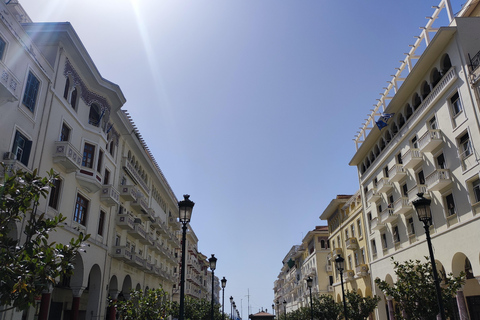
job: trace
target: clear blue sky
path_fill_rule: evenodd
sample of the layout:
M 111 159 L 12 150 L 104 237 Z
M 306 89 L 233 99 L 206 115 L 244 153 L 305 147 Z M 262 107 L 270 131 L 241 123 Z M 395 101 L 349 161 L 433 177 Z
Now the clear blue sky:
M 119 85 L 127 99 L 124 109 L 129 111 L 178 198 L 187 192 L 196 203 L 191 223 L 199 239 L 199 250 L 209 257 L 213 252 L 218 259 L 216 275 L 227 278 L 226 297 L 234 296 L 238 308 L 243 305 L 243 318 L 247 319 L 247 294 L 249 289 L 252 314 L 263 307 L 271 311 L 273 284 L 280 270 L 282 260 L 293 244 L 299 244 L 306 233 L 317 225 L 326 224 L 318 218 L 333 197 L 339 194 L 352 194 L 358 190 L 357 169 L 347 166 L 355 151 L 353 137 L 401 60 L 432 13 L 437 0 L 370 1 L 268 0 L 20 0 L 33 21 L 67 21 L 71 22 L 103 77 Z M 452 0 L 453 11 L 458 12 L 465 0 Z

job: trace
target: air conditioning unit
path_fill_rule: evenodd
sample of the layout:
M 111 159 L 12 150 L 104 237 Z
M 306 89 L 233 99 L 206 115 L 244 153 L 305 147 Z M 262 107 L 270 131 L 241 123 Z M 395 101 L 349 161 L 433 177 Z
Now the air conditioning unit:
M 3 156 L 3 160 L 16 160 L 16 155 L 14 153 L 10 152 L 5 152 Z

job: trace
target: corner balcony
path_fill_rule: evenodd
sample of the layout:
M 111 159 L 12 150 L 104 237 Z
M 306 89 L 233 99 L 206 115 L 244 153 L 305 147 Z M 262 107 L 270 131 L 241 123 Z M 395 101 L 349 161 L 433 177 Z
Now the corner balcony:
M 119 192 L 111 185 L 107 185 L 102 188 L 101 192 L 100 199 L 103 203 L 109 207 L 119 204 Z
M 405 169 L 409 169 L 413 168 L 423 161 L 422 152 L 418 149 L 414 148 L 410 148 L 412 149 L 407 150 L 403 156 L 402 155 L 402 159 L 403 165 Z
M 380 220 L 377 218 L 375 218 L 370 221 L 370 226 L 371 230 L 383 230 L 381 229 L 385 228 L 385 224 Z
M 14 102 L 20 100 L 18 98 L 21 88 L 21 82 L 16 78 L 14 74 L 4 63 L 0 61 L 0 74 L 1 72 L 0 81 L 0 104 L 8 102 Z
M 359 246 L 358 247 L 358 243 L 357 238 L 353 237 L 346 240 L 346 248 L 349 250 L 357 250 Z
M 426 178 L 426 185 L 428 190 L 431 191 L 438 191 L 452 184 L 453 182 L 450 171 L 449 169 L 437 169 L 428 176 Z
M 381 219 L 382 223 L 389 223 L 395 221 L 398 217 L 394 212 L 393 205 L 391 208 L 387 208 L 381 212 Z
M 443 142 L 441 129 L 436 129 L 434 130 L 428 130 L 423 136 L 419 138 L 418 142 L 419 148 L 422 152 L 431 152 L 441 145 Z
M 125 246 L 115 246 L 113 247 L 112 248 L 112 257 L 127 262 L 125 261 L 129 261 L 129 263 L 132 259 L 132 254 L 129 249 Z
M 388 173 L 390 178 L 389 181 L 392 182 L 397 182 L 404 178 L 407 174 L 403 164 L 396 164 L 391 168 L 389 169 Z
M 148 214 L 148 202 L 146 198 L 144 197 L 137 197 L 137 199 L 131 202 L 131 206 L 134 208 L 138 209 L 144 214 Z
M 136 223 L 138 224 L 135 224 L 133 229 L 128 231 L 129 234 L 136 239 L 138 239 L 142 242 L 145 243 L 149 242 L 147 240 L 147 234 L 145 229 L 140 223 Z
M 377 189 L 379 193 L 385 193 L 392 189 L 393 188 L 393 184 L 387 177 L 383 177 L 378 181 L 377 185 Z
M 369 190 L 368 190 L 366 195 L 367 201 L 368 202 L 372 203 L 376 203 L 377 201 L 381 199 L 381 195 L 377 190 L 377 188 L 373 188 Z
M 74 148 L 70 142 L 66 141 L 55 141 L 54 151 L 53 156 L 53 162 L 58 164 L 64 169 L 66 173 L 74 172 L 80 169 L 81 165 L 82 157 L 80 152 Z
M 91 193 L 95 193 L 99 191 L 102 187 L 102 177 L 98 174 L 92 169 L 83 168 L 76 172 L 76 178 L 79 185 L 80 185 L 89 192 Z
M 342 248 L 333 248 L 332 251 L 332 257 L 333 261 L 338 255 L 343 255 L 343 251 Z
M 119 188 L 120 196 L 121 198 L 126 201 L 133 201 L 137 200 L 137 197 L 138 191 L 134 185 L 120 185 L 120 190 Z
M 134 230 L 135 226 L 135 218 L 128 214 L 118 214 L 116 218 L 116 223 L 120 228 L 130 230 Z
M 398 198 L 394 203 L 394 211 L 395 215 L 404 214 L 405 214 L 414 209 L 413 206 L 409 200 L 409 198 L 405 196 Z
M 355 274 L 356 273 L 352 270 L 345 270 L 343 273 L 343 277 L 345 281 L 350 281 L 354 280 Z
M 367 264 L 361 264 L 357 266 L 355 272 L 356 270 L 356 275 L 360 277 L 364 277 L 368 276 L 368 273 L 369 269 Z
M 411 202 L 417 199 L 418 198 L 417 194 L 420 193 L 424 193 L 424 195 L 427 191 L 427 189 L 426 185 L 422 184 L 412 187 L 409 191 L 408 189 L 408 201 Z

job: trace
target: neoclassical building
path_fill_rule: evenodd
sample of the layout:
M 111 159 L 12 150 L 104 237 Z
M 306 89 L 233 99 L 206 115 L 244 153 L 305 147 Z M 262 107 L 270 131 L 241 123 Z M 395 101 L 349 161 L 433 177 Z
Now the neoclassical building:
M 437 266 L 440 273 L 452 273 L 456 275 L 463 271 L 467 278 L 465 285 L 457 294 L 457 310 L 462 319 L 477 317 L 480 313 L 480 246 L 480 175 L 479 154 L 476 149 L 480 145 L 478 83 L 480 40 L 478 33 L 480 26 L 479 10 L 475 1 L 468 1 L 461 12 L 454 18 L 449 1 L 443 0 L 433 9 L 433 13 L 413 44 L 356 138 L 356 151 L 349 165 L 357 167 L 363 202 L 369 251 L 370 269 L 373 281 L 375 277 L 390 282 L 395 281 L 391 259 L 402 261 L 413 259 L 423 260 L 429 254 L 423 225 L 418 219 L 412 203 L 420 192 L 432 200 L 433 224 L 430 228 Z M 383 299 L 377 311 L 377 319 L 391 319 L 396 302 L 389 300 L 375 286 L 373 292 Z M 433 22 L 442 14 L 447 14 L 450 24 L 434 29 Z
M 179 242 L 178 202 L 176 197 L 130 116 L 122 108 L 126 100 L 119 86 L 102 77 L 70 23 L 34 23 L 17 1 L 0 2 L 0 107 L 2 114 L 0 118 L 0 151 L 7 170 L 21 169 L 30 172 L 37 168 L 41 174 L 52 169 L 60 176 L 47 198 L 39 206 L 41 212 L 52 217 L 61 213 L 66 217 L 65 224 L 50 236 L 52 241 L 67 242 L 81 232 L 92 235 L 84 244 L 84 249 L 76 258 L 74 275 L 60 281 L 39 299 L 37 305 L 24 312 L 13 310 L 3 314 L 7 319 L 115 319 L 115 309 L 107 304 L 109 300 L 128 299 L 130 290 L 163 287 L 172 297 L 178 288 L 179 276 Z M 209 275 L 202 267 L 195 269 L 207 280 Z M 16 231 L 21 240 L 20 224 Z M 2 170 L 0 179 L 5 176 Z

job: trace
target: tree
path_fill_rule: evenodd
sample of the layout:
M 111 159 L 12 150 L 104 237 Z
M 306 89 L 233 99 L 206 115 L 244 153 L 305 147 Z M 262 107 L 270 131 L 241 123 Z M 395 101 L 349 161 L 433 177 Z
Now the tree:
M 185 298 L 185 320 L 211 320 L 211 300 L 203 299 L 198 299 L 187 296 Z M 221 305 L 215 302 L 214 307 L 214 320 L 222 320 L 222 315 L 220 309 L 221 309 Z M 171 314 L 174 318 L 179 318 L 179 307 L 178 303 L 175 303 Z
M 335 302 L 332 296 L 328 295 L 321 295 L 317 297 L 313 297 L 313 309 L 314 319 L 323 320 L 333 320 L 338 319 L 340 315 L 343 308 L 341 304 Z
M 399 303 L 399 308 L 395 308 L 395 312 L 397 319 L 404 319 L 402 312 L 403 311 L 408 319 L 435 319 L 439 312 L 436 297 L 432 266 L 428 258 L 429 257 L 425 257 L 427 262 L 423 263 L 419 260 L 409 260 L 402 263 L 393 260 L 395 273 L 397 277 L 397 281 L 392 285 L 378 278 L 374 281 L 386 296 L 391 296 L 398 305 Z M 446 311 L 447 317 L 453 317 L 454 300 L 457 290 L 461 287 L 465 280 L 465 276 L 463 272 L 457 278 L 450 274 L 443 274 L 441 286 L 442 297 Z
M 371 313 L 376 309 L 377 305 L 381 298 L 375 296 L 373 297 L 363 297 L 356 293 L 351 291 L 347 291 L 346 296 L 348 319 L 355 320 L 363 320 L 368 319 Z
M 14 308 L 24 310 L 34 303 L 36 297 L 40 295 L 62 277 L 73 274 L 73 267 L 72 263 L 81 245 L 90 236 L 81 234 L 76 238 L 65 244 L 49 242 L 49 233 L 55 230 L 65 219 L 61 214 L 49 218 L 43 213 L 39 214 L 37 210 L 41 198 L 46 198 L 56 176 L 52 170 L 48 173 L 48 177 L 44 178 L 37 176 L 37 169 L 32 173 L 24 172 L 20 170 L 9 175 L 2 162 L 4 181 L 0 186 L 0 305 L 10 305 L 4 311 Z M 25 235 L 21 240 L 16 231 L 19 224 L 23 225 L 21 232 Z
M 115 307 L 124 320 L 158 320 L 165 319 L 171 312 L 171 305 L 168 293 L 164 291 L 162 287 L 155 289 L 148 289 L 145 293 L 141 290 L 131 290 L 129 299 L 125 301 L 119 301 L 115 302 Z

